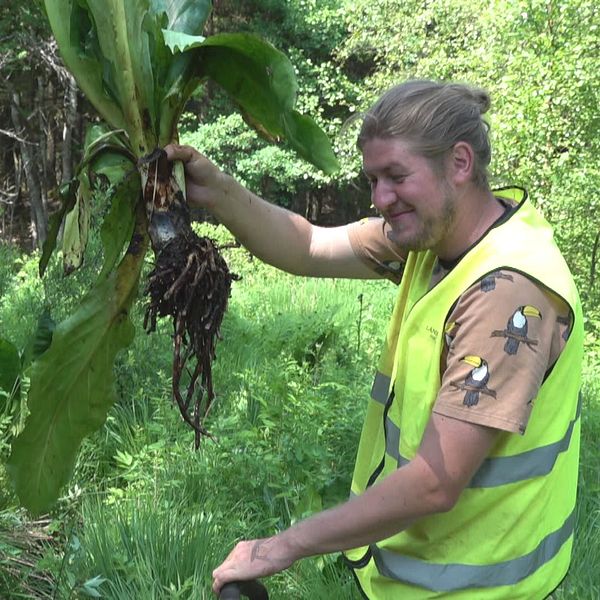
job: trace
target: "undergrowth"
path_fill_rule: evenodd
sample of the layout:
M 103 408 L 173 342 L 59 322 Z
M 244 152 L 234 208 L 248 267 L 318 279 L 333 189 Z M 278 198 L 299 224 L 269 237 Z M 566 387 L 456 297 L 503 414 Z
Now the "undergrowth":
M 124 600 L 210 599 L 211 572 L 240 538 L 269 535 L 314 512 L 346 499 L 365 405 L 380 344 L 397 288 L 388 283 L 294 278 L 280 273 L 251 258 L 244 250 L 233 248 L 224 253 L 232 271 L 242 276 L 234 285 L 214 368 L 215 403 L 205 423 L 213 439 L 203 438 L 199 452 L 193 451 L 193 437 L 170 398 L 171 324 L 159 320 L 155 335 L 137 335 L 131 348 L 118 357 L 116 368 L 118 399 L 103 427 L 84 442 L 70 487 L 47 520 L 32 522 L 17 506 L 5 476 L 0 469 L 0 598 L 53 598 L 59 600 L 96 597 Z M 600 598 L 600 449 L 600 388 L 590 351 L 585 378 L 582 447 L 577 533 L 571 572 L 555 596 L 558 600 Z M 55 302 L 61 285 L 56 264 L 50 266 L 50 280 L 42 285 L 36 280 L 36 259 L 14 256 L 0 266 L 4 301 L 0 305 L 0 332 L 23 345 L 49 293 Z M 337 555 L 305 560 L 266 581 L 273 599 L 359 600 L 354 582 Z M 221 245 L 231 241 L 224 229 L 202 226 Z M 0 422 L 0 451 L 5 459 L 11 431 Z M 94 272 L 90 269 L 66 285 L 78 287 Z M 132 317 L 141 331 L 143 306 L 139 303 Z

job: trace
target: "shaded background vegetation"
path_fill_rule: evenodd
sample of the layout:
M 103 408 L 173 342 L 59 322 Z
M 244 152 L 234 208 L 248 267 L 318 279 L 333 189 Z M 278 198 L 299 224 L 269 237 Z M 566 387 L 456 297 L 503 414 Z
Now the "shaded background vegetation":
M 4 476 L 0 476 L 0 597 L 14 597 L 207 598 L 209 572 L 239 536 L 267 534 L 346 496 L 371 369 L 394 297 L 394 286 L 378 283 L 293 280 L 256 263 L 243 250 L 229 250 L 226 258 L 244 278 L 235 285 L 214 375 L 219 397 L 210 425 L 219 440 L 191 453 L 191 439 L 169 403 L 169 328 L 165 322 L 158 337 L 138 336 L 133 347 L 118 359 L 117 374 L 120 398 L 104 428 L 85 444 L 72 485 L 52 515 L 35 523 L 19 511 Z M 333 139 L 343 170 L 333 178 L 323 176 L 283 147 L 269 146 L 254 134 L 217 90 L 206 86 L 189 103 L 183 121 L 182 140 L 196 146 L 256 192 L 321 224 L 338 224 L 370 214 L 369 197 L 354 144 L 355 125 L 348 123 L 390 85 L 414 77 L 464 81 L 487 88 L 492 94 L 491 122 L 494 150 L 491 174 L 493 185 L 524 185 L 555 227 L 557 238 L 577 280 L 584 301 L 587 323 L 584 431 L 578 539 L 572 573 L 560 594 L 562 598 L 599 598 L 600 454 L 600 388 L 595 371 L 600 364 L 600 291 L 598 270 L 600 229 L 599 45 L 600 9 L 594 0 L 403 0 L 215 0 L 209 31 L 254 31 L 285 51 L 296 66 L 300 85 L 299 110 L 313 115 Z M 16 1 L 0 5 L 0 334 L 23 348 L 45 306 L 51 305 L 55 320 L 66 314 L 101 264 L 100 242 L 92 238 L 87 251 L 85 269 L 63 280 L 58 259 L 53 261 L 43 282 L 37 278 L 37 250 L 45 238 L 48 215 L 57 208 L 57 187 L 72 177 L 86 124 L 96 119 L 58 58 L 39 2 Z M 353 598 L 352 583 L 333 556 L 304 563 L 269 582 L 276 598 Z M 2 405 L 0 452 L 3 456 L 22 416 L 22 407 Z M 210 228 L 210 235 L 226 241 L 223 230 Z
M 296 66 L 300 83 L 300 110 L 314 115 L 334 140 L 344 170 L 333 178 L 324 177 L 284 148 L 268 146 L 250 130 L 219 91 L 207 85 L 190 101 L 182 130 L 184 140 L 194 144 L 254 190 L 323 224 L 338 224 L 367 214 L 370 204 L 354 147 L 354 129 L 341 125 L 368 106 L 386 87 L 411 77 L 466 81 L 490 90 L 493 101 L 490 115 L 494 147 L 492 182 L 497 185 L 516 184 L 524 186 L 556 227 L 557 237 L 575 273 L 582 293 L 591 305 L 598 304 L 597 268 L 600 233 L 599 101 L 600 9 L 592 0 L 421 1 L 311 0 L 216 0 L 209 31 L 251 31 L 261 34 L 287 53 Z M 95 118 L 58 59 L 39 2 L 17 2 L 0 8 L 0 182 L 0 237 L 6 241 L 16 240 L 25 248 L 39 247 L 44 238 L 48 213 L 55 209 L 56 185 L 69 180 L 80 148 L 84 125 Z

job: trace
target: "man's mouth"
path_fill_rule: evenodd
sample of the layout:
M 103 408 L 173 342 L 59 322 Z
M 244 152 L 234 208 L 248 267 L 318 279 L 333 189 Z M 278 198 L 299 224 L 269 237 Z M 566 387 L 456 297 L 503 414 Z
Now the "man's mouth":
M 411 209 L 406 209 L 408 210 L 396 211 L 392 213 L 388 213 L 388 219 L 391 221 L 399 219 L 401 219 L 405 216 L 413 212 L 415 212 Z

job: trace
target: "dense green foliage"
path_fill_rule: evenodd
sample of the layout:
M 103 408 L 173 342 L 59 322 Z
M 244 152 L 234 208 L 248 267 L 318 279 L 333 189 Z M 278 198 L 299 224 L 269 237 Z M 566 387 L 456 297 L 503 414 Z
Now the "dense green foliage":
M 478 2 L 451 0 L 426 4 L 388 0 L 377 4 L 366 1 L 355 2 L 349 22 L 352 32 L 342 52 L 345 57 L 375 64 L 373 72 L 363 83 L 369 102 L 382 89 L 396 82 L 412 77 L 466 81 L 489 90 L 493 99 L 490 120 L 494 152 L 491 169 L 492 183 L 497 185 L 518 184 L 528 189 L 534 202 L 541 207 L 555 227 L 559 242 L 575 273 L 584 299 L 589 301 L 588 308 L 598 304 L 599 294 L 591 279 L 594 240 L 600 231 L 600 200 L 597 192 L 600 181 L 600 139 L 597 134 L 600 123 L 600 74 L 595 66 L 600 56 L 600 9 L 596 3 L 585 0 Z
M 0 483 L 0 598 L 17 589 L 38 598 L 89 597 L 91 588 L 110 599 L 209 598 L 210 573 L 239 537 L 269 534 L 312 512 L 346 499 L 373 364 L 397 289 L 390 283 L 300 279 L 281 274 L 255 260 L 241 249 L 229 249 L 226 255 L 233 269 L 243 277 L 234 288 L 216 364 L 215 381 L 219 395 L 207 426 L 216 439 L 204 441 L 199 453 L 191 451 L 191 442 L 169 397 L 170 357 L 169 323 L 163 323 L 160 336 L 137 336 L 130 349 L 117 360 L 116 376 L 119 399 L 103 428 L 85 442 L 71 485 L 43 528 L 16 510 L 4 478 Z M 600 509 L 600 456 L 595 441 L 600 434 L 600 390 L 594 372 L 599 363 L 589 359 L 585 375 L 581 478 L 577 544 L 571 573 L 558 599 L 593 598 L 600 590 L 597 568 L 600 542 L 596 525 Z M 359 599 L 350 576 L 335 555 L 301 562 L 290 571 L 267 580 L 273 598 Z M 0 281 L 13 300 L 0 306 L 0 324 L 15 337 L 35 327 L 35 313 L 30 309 L 42 296 L 36 273 L 36 257 L 22 258 L 0 245 L 6 259 L 0 268 Z M 5 458 L 12 427 L 6 415 L 1 430 Z M 203 230 L 222 242 L 229 240 L 225 231 L 205 226 Z M 45 290 L 51 297 L 60 292 L 60 280 L 50 278 Z M 49 273 L 59 273 L 58 260 L 52 259 Z M 132 315 L 136 328 L 141 328 L 142 313 Z M 90 268 L 77 275 L 81 278 L 90 275 Z
M 190 119 L 183 139 L 204 150 L 221 165 L 272 200 L 328 222 L 338 222 L 368 212 L 367 193 L 359 171 L 358 155 L 353 148 L 352 126 L 343 134 L 339 127 L 355 114 L 367 108 L 384 89 L 409 78 L 426 78 L 462 81 L 483 87 L 491 93 L 492 107 L 489 116 L 493 145 L 491 183 L 497 186 L 516 184 L 525 187 L 556 228 L 557 238 L 574 272 L 593 328 L 598 329 L 600 297 L 599 275 L 600 199 L 597 191 L 600 185 L 600 111 L 600 73 L 596 66 L 600 57 L 600 7 L 591 0 L 507 0 L 500 2 L 446 0 L 433 2 L 389 0 L 375 3 L 369 0 L 329 2 L 294 0 L 285 3 L 258 0 L 249 4 L 246 16 L 226 25 L 240 28 L 251 27 L 285 46 L 297 66 L 300 83 L 300 105 L 321 116 L 343 163 L 342 173 L 331 179 L 313 172 L 279 149 L 269 148 L 243 134 L 240 119 L 223 115 L 202 126 Z

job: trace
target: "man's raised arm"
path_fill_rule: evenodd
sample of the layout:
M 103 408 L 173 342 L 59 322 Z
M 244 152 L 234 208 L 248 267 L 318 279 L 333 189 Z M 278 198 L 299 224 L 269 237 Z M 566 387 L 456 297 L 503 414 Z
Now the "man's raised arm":
M 286 209 L 267 202 L 245 188 L 233 178 L 219 170 L 212 162 L 190 146 L 170 145 L 165 148 L 168 159 L 182 161 L 185 169 L 187 201 L 192 206 L 206 209 L 234 234 L 243 246 L 266 263 L 293 274 L 318 277 L 377 278 L 377 274 L 366 266 L 354 253 L 348 237 L 346 226 L 326 228 L 313 225 L 303 217 Z

